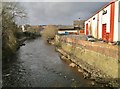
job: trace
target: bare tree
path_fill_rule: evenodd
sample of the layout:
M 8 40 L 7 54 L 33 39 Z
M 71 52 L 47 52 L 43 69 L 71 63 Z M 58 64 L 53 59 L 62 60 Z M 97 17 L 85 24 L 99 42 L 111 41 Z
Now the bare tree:
M 18 30 L 18 27 L 15 21 L 16 18 L 22 16 L 24 17 L 25 16 L 23 11 L 22 8 L 20 8 L 18 3 L 12 2 L 3 2 L 2 5 L 3 5 L 2 8 L 1 17 L 2 15 L 2 52 L 3 58 L 4 60 L 7 56 L 11 56 L 14 52 L 15 53 L 16 50 L 18 46 L 16 34 Z
M 2 9 L 2 15 L 8 15 L 8 13 L 11 17 L 11 19 L 15 19 L 17 17 L 21 17 L 19 18 L 23 17 L 21 18 L 26 17 L 26 14 L 24 9 L 20 6 L 19 2 L 3 2 L 2 6 L 3 4 Z

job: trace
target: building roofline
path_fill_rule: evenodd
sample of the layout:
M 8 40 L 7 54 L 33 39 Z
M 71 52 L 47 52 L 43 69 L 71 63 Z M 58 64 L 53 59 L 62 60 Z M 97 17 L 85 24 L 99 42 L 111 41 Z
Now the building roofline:
M 111 2 L 110 2 L 104 6 L 104 7 L 99 10 L 94 14 L 91 16 L 86 20 L 85 21 L 89 20 L 91 18 L 95 15 L 97 14 L 102 10 L 111 4 L 117 2 L 115 1 L 120 1 L 118 0 L 111 0 Z
M 69 30 L 76 30 L 73 28 L 67 28 L 69 29 L 65 28 L 66 29 L 62 28 L 64 29 L 58 29 L 58 31 L 62 31 Z

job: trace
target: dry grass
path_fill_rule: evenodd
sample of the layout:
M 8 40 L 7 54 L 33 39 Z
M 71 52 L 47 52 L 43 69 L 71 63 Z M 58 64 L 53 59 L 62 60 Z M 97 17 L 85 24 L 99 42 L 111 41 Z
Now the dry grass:
M 52 25 L 47 25 L 49 26 L 46 26 L 44 30 L 42 35 L 44 39 L 53 38 L 54 38 L 58 30 L 56 26 Z

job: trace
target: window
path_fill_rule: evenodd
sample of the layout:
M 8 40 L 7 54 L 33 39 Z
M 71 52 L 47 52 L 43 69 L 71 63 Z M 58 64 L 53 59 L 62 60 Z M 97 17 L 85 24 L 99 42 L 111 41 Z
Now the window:
M 103 10 L 102 16 L 103 15 L 107 14 L 107 10 Z
M 95 17 L 92 19 L 95 20 Z

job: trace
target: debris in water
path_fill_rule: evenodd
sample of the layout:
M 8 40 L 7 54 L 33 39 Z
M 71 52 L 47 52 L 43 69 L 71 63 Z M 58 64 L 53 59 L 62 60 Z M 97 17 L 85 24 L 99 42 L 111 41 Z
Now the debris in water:
M 84 72 L 80 69 L 78 69 L 78 72 Z
M 91 84 L 93 87 L 95 84 L 95 82 L 92 81 Z
M 69 64 L 70 67 L 74 67 L 77 66 L 73 63 Z
M 7 76 L 6 77 L 10 75 L 11 74 L 7 74 L 3 76 Z
M 75 79 L 72 79 L 73 82 Z
M 63 77 L 66 78 L 66 76 Z

